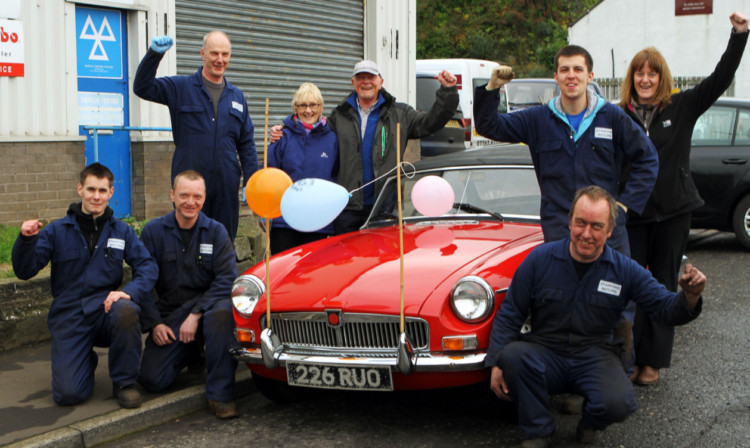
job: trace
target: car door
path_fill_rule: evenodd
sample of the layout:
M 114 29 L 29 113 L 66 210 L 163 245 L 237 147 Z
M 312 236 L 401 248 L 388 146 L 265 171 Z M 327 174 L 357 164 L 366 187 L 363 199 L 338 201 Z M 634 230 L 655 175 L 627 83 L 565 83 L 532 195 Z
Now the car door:
M 750 166 L 750 109 L 721 104 L 721 100 L 701 116 L 694 127 L 691 144 L 691 172 L 696 185 L 705 205 L 693 212 L 693 227 L 702 227 L 727 229 L 734 205 L 746 189 Z

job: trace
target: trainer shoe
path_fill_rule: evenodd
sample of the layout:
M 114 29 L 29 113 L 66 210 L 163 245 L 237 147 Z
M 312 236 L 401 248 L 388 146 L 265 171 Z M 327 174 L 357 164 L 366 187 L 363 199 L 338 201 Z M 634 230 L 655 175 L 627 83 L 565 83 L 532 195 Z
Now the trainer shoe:
M 236 409 L 236 405 L 234 401 L 226 402 L 221 402 L 213 400 L 208 400 L 208 412 L 214 415 L 220 419 L 228 419 L 233 418 L 238 416 Z
M 113 394 L 117 401 L 120 407 L 130 409 L 141 407 L 142 400 L 140 392 L 136 389 L 134 384 L 129 385 L 122 387 L 120 387 L 113 383 Z

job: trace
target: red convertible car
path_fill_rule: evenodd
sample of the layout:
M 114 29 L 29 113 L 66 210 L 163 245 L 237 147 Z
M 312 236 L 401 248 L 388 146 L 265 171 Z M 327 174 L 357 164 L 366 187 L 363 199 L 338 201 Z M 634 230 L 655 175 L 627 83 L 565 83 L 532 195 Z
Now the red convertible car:
M 260 392 L 274 401 L 285 401 L 293 389 L 288 386 L 359 390 L 395 390 L 457 387 L 482 382 L 490 376 L 483 364 L 493 319 L 518 265 L 543 239 L 539 221 L 540 193 L 527 148 L 519 145 L 497 145 L 416 162 L 412 177 L 402 177 L 403 205 L 403 325 L 401 314 L 401 274 L 396 178 L 388 178 L 367 222 L 361 230 L 304 245 L 270 258 L 270 314 L 266 308 L 265 263 L 259 263 L 240 276 L 234 283 L 232 294 L 238 347 L 234 352 L 236 358 L 248 364 Z M 454 190 L 455 202 L 450 212 L 434 218 L 421 215 L 410 199 L 412 188 L 420 178 L 430 175 L 441 176 Z

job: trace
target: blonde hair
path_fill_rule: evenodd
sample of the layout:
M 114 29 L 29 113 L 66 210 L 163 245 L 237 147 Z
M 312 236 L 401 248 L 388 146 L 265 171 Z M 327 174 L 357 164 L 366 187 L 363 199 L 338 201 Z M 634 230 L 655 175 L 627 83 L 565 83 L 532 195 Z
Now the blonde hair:
M 322 95 L 320 91 L 317 86 L 309 82 L 305 83 L 301 84 L 297 91 L 295 93 L 291 104 L 293 113 L 297 112 L 296 111 L 296 106 L 301 102 L 303 98 L 311 98 L 318 103 L 319 103 L 319 107 L 318 111 L 322 114 L 324 102 Z
M 655 104 L 659 103 L 661 111 L 670 103 L 674 82 L 666 60 L 656 48 L 652 47 L 648 47 L 638 52 L 633 58 L 621 86 L 621 101 L 617 104 L 624 108 L 633 100 L 638 98 L 635 88 L 634 79 L 635 73 L 642 68 L 647 62 L 651 69 L 660 75 L 659 84 L 654 99 Z

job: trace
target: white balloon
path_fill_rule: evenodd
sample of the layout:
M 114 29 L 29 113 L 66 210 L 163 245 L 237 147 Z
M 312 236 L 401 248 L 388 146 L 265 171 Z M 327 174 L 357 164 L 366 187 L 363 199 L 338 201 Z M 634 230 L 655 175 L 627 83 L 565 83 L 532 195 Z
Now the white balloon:
M 304 232 L 315 232 L 327 226 L 337 217 L 347 204 L 349 199 L 349 194 L 345 188 L 335 183 L 320 178 L 306 178 L 294 182 L 283 194 L 280 205 L 282 217 L 293 229 Z

